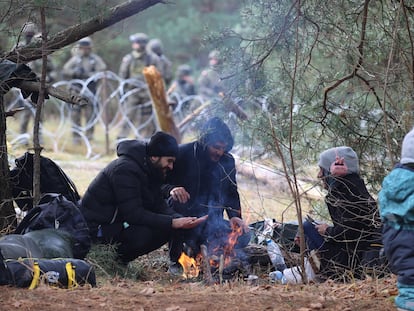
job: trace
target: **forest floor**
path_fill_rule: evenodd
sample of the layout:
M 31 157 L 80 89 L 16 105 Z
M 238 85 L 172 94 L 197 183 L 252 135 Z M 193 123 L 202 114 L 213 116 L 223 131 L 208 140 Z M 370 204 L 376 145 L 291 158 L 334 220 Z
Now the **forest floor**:
M 393 303 L 394 298 L 397 293 L 395 276 L 390 275 L 384 278 L 371 278 L 364 280 L 356 280 L 350 283 L 336 282 L 328 282 L 303 285 L 282 285 L 269 282 L 268 269 L 254 271 L 258 278 L 253 282 L 247 281 L 246 276 L 211 285 L 200 279 L 185 280 L 180 277 L 172 277 L 168 272 L 168 250 L 166 245 L 160 249 L 141 257 L 136 260 L 143 270 L 137 280 L 118 276 L 114 277 L 103 276 L 97 268 L 97 287 L 84 286 L 69 290 L 42 285 L 33 290 L 2 286 L 0 293 L 0 310 L 96 310 L 163 310 L 168 311 L 213 310 L 335 310 L 345 311 L 356 310 L 395 310 Z M 285 194 L 268 185 L 250 184 L 241 175 L 238 181 L 242 202 L 251 221 L 256 221 L 270 216 L 279 219 L 285 216 L 290 220 L 295 210 L 279 207 L 286 206 Z M 74 160 L 62 156 L 59 163 L 74 181 L 82 195 L 91 180 L 110 159 L 104 159 L 92 162 L 80 159 Z M 59 155 L 51 157 L 59 160 Z
M 209 285 L 204 280 L 185 280 L 180 277 L 172 277 L 167 270 L 168 262 L 166 247 L 137 259 L 145 270 L 139 280 L 133 280 L 119 277 L 109 278 L 98 278 L 96 287 L 84 286 L 72 290 L 56 288 L 42 285 L 33 290 L 3 287 L 0 293 L 0 304 L 3 310 L 80 310 L 133 310 L 137 311 L 152 310 L 177 311 L 228 310 L 244 310 L 249 311 L 258 310 L 296 310 L 300 311 L 323 310 L 354 311 L 361 310 L 380 310 L 384 311 L 395 310 L 393 303 L 393 297 L 398 293 L 395 286 L 396 281 L 393 276 L 377 279 L 368 279 L 349 283 L 331 282 L 317 283 L 305 285 L 282 285 L 269 282 L 267 271 L 257 274 L 258 278 L 254 283 L 250 282 L 244 278 L 236 278 L 230 281 Z

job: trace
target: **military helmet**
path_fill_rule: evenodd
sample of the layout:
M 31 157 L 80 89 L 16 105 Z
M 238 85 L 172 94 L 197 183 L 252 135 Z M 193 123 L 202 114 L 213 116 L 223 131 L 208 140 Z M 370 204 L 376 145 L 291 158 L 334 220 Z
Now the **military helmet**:
M 144 33 L 135 33 L 137 34 L 130 35 L 129 40 L 133 43 L 144 44 L 145 46 L 148 42 L 148 36 Z
M 85 37 L 81 39 L 78 42 L 78 46 L 81 47 L 92 47 L 92 41 L 90 37 Z
M 22 32 L 24 35 L 29 36 L 34 36 L 38 31 L 38 29 L 35 23 L 31 22 L 26 22 L 23 27 Z
M 156 39 L 152 39 L 148 42 L 148 46 L 151 51 L 160 56 L 161 55 L 163 54 L 163 46 L 161 40 L 154 38 Z
M 218 50 L 214 50 L 210 52 L 208 56 L 209 59 L 215 59 L 220 60 L 220 52 Z
M 177 69 L 177 75 L 180 76 L 190 75 L 192 74 L 192 70 L 191 66 L 190 66 L 187 64 L 182 64 L 184 65 L 180 65 Z

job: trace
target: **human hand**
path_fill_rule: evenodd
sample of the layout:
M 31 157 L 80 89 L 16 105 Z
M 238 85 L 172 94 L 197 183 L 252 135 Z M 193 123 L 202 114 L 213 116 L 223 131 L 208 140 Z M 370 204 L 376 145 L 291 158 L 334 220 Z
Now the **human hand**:
M 328 224 L 324 223 L 320 224 L 316 224 L 315 226 L 316 231 L 317 230 L 320 235 L 325 235 L 326 233 L 326 231 L 329 226 Z
M 190 229 L 195 227 L 206 220 L 208 218 L 208 215 L 203 216 L 198 218 L 196 217 L 186 217 L 176 218 L 172 220 L 172 227 L 175 229 Z
M 186 203 L 190 198 L 190 194 L 186 191 L 184 187 L 174 187 L 170 192 L 170 194 L 173 199 L 174 200 L 179 202 L 180 203 Z
M 243 233 L 246 233 L 250 231 L 250 229 L 248 226 L 241 218 L 237 217 L 232 217 L 230 220 L 230 225 L 233 231 L 237 231 L 239 227 L 240 228 L 241 228 Z

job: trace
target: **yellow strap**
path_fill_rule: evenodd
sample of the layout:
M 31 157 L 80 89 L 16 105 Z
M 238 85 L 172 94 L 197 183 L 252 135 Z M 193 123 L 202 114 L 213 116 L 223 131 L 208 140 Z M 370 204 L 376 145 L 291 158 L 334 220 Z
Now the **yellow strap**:
M 29 287 L 29 289 L 34 289 L 38 286 L 40 279 L 40 268 L 38 262 L 35 262 L 33 266 L 33 278 L 31 283 Z
M 75 266 L 73 266 L 71 262 L 67 262 L 69 263 L 66 263 L 65 267 L 68 279 L 68 287 L 69 289 L 77 287 L 78 285 L 76 281 Z

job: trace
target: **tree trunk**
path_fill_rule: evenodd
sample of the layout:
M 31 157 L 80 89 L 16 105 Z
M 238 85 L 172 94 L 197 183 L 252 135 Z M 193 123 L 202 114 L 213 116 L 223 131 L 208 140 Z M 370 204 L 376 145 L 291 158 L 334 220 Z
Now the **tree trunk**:
M 175 124 L 171 110 L 168 104 L 165 90 L 163 78 L 158 70 L 154 66 L 151 66 L 144 68 L 143 73 L 149 89 L 152 100 L 153 106 L 156 112 L 157 119 L 161 130 L 166 132 L 170 134 L 175 137 L 179 144 L 181 140 L 181 136 L 179 131 Z
M 7 151 L 6 128 L 6 119 L 4 106 L 3 99 L 3 95 L 0 95 L 0 228 L 2 233 L 6 233 L 12 230 L 12 229 L 16 224 L 16 220 L 15 213 L 13 205 L 11 198 L 10 179 L 10 173 L 9 169 Z

